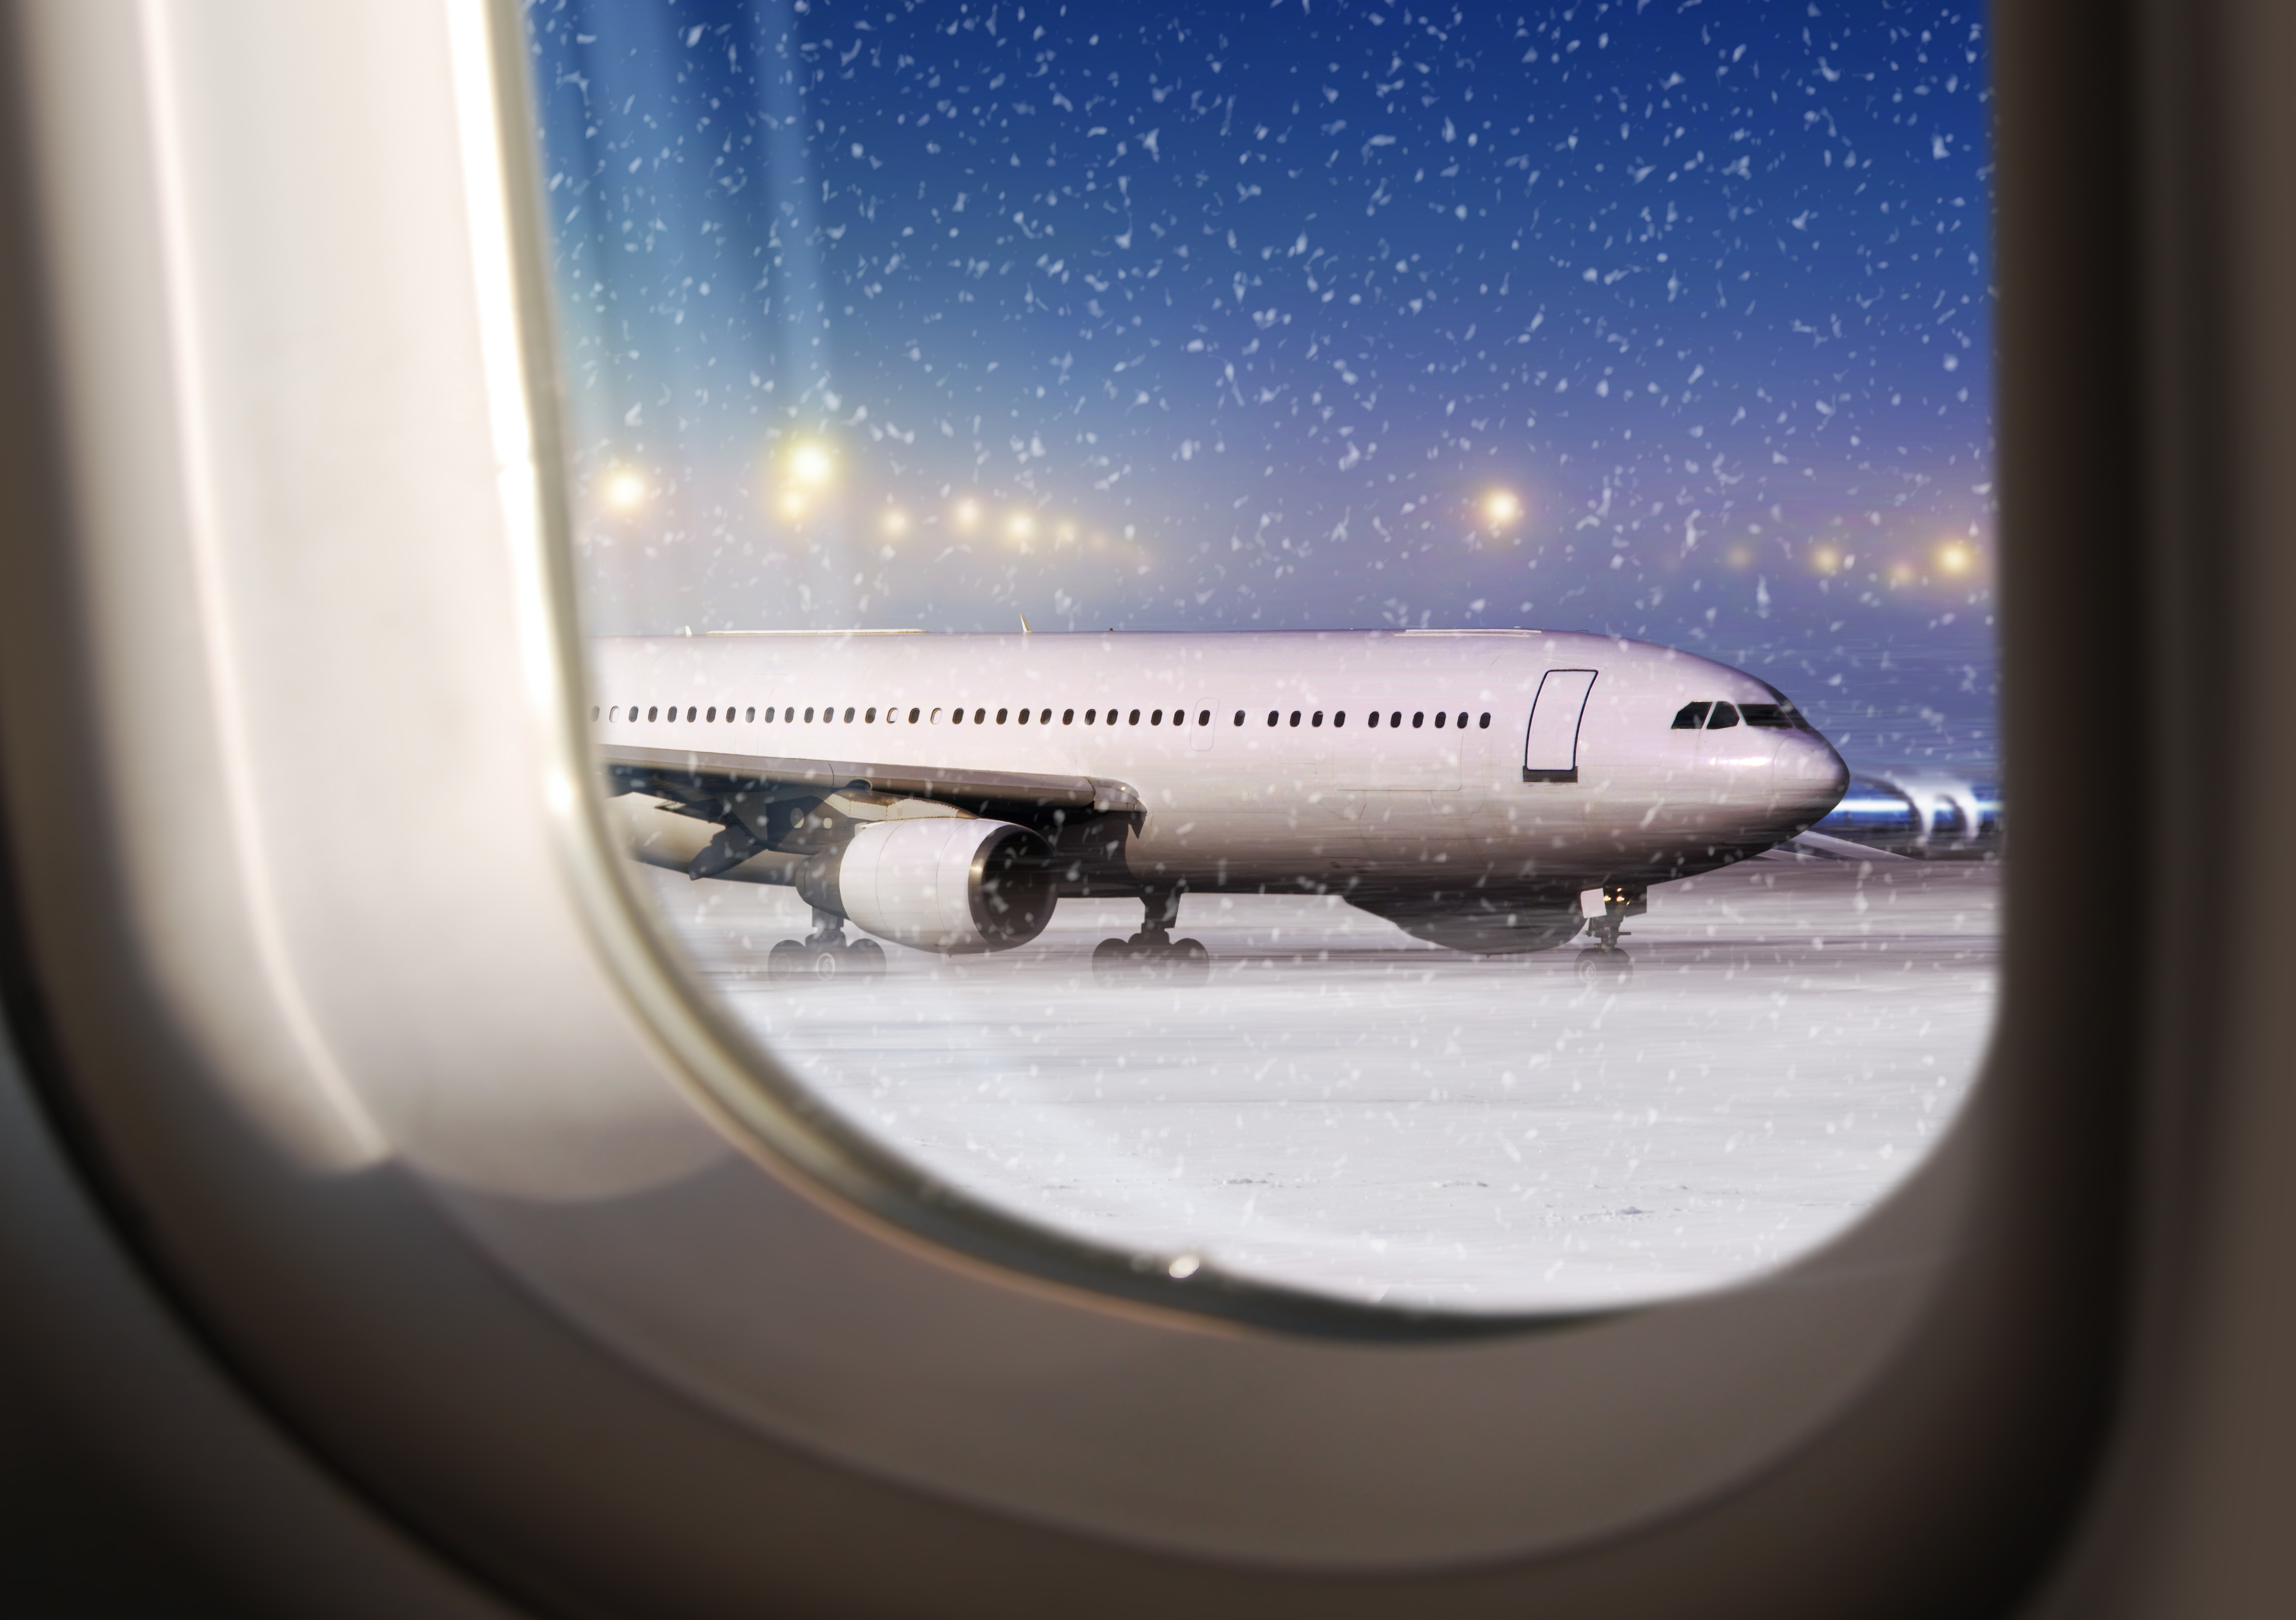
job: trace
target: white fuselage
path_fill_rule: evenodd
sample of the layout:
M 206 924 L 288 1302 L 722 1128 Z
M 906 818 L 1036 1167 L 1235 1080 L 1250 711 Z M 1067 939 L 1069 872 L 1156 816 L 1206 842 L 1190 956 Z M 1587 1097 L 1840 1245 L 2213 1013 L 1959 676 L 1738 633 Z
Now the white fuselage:
M 1830 810 L 1848 781 L 1841 758 L 1814 731 L 1783 725 L 1682 730 L 1674 724 L 1685 704 L 1777 705 L 1779 694 L 1740 671 L 1676 649 L 1581 634 L 1500 631 L 972 634 L 846 632 L 602 639 L 593 643 L 596 740 L 603 745 L 762 761 L 823 760 L 864 781 L 876 766 L 1097 778 L 1129 786 L 1139 805 L 1120 861 L 1138 881 L 1204 890 L 1458 890 L 1464 883 L 1564 891 L 1678 876 L 1746 857 L 1794 835 Z

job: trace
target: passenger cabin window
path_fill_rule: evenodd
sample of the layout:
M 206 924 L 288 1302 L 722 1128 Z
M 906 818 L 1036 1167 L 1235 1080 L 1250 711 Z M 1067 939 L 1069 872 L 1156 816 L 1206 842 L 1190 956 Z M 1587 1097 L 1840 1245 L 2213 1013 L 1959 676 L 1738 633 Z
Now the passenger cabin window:
M 595 688 L 739 691 L 709 706 L 612 704 L 646 732 L 598 737 L 604 819 L 704 991 L 773 1058 L 776 1106 L 725 1112 L 866 1135 L 999 1223 L 1201 1272 L 1431 1313 L 1611 1306 L 1705 1289 L 1810 1250 L 1883 1198 L 1948 1127 L 1987 1040 L 2005 812 L 1996 791 L 1988 27 L 1977 7 L 1390 5 L 877 7 L 588 0 L 527 7 L 563 405 L 569 540 Z M 653 728 L 805 685 L 881 693 L 872 707 L 781 705 L 701 742 Z

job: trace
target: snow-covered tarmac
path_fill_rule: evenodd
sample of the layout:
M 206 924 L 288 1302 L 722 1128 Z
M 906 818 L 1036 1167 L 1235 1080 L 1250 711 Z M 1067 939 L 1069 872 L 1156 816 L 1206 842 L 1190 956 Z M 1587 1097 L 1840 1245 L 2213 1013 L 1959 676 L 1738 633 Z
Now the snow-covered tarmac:
M 1576 946 L 1516 959 L 1473 959 L 1427 945 L 1331 898 L 1189 896 L 1178 931 L 1210 946 L 1216 965 L 1202 985 L 1097 983 L 1088 956 L 1098 940 L 1137 927 L 1138 904 L 1064 901 L 1046 936 L 1014 953 L 948 961 L 891 946 L 884 978 L 824 986 L 767 983 L 763 953 L 779 938 L 806 932 L 808 912 L 791 893 L 645 873 L 694 966 L 760 1039 L 834 1106 L 934 1173 L 1013 1213 L 1120 1246 L 1349 1297 L 1496 1310 L 1644 1300 L 1714 1286 L 1792 1257 L 1843 1228 L 1920 1160 L 1973 1082 L 1992 1019 L 2000 874 L 1993 865 L 1845 863 L 1774 857 L 1660 888 L 1629 928 L 1630 983 L 1582 983 Z

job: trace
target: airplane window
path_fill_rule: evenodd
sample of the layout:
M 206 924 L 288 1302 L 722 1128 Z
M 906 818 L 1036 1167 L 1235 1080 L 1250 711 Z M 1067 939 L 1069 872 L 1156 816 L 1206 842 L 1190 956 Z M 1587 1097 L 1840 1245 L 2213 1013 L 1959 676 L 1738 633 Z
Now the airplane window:
M 849 707 L 844 709 L 843 718 L 846 723 L 849 724 L 854 720 L 856 711 L 854 708 Z
M 875 724 L 878 710 L 872 707 L 865 709 L 863 721 L 866 724 Z
M 736 800 L 761 780 L 806 792 L 849 768 L 786 738 L 700 781 L 603 737 L 631 857 L 703 981 L 825 1116 L 1012 1218 L 1346 1297 L 1478 1310 L 1666 1297 L 1799 1254 L 1869 1208 L 1940 1134 L 1970 1082 L 1989 1025 L 2002 849 L 1994 704 L 1989 89 L 1982 17 L 1933 0 L 1888 16 L 1735 7 L 1722 62 L 1710 8 L 1564 10 L 1229 7 L 1210 32 L 1169 9 L 1095 1 L 988 12 L 628 3 L 527 8 L 552 245 L 574 568 L 600 691 L 642 683 L 1152 685 L 1174 695 L 1146 724 L 1195 726 L 1169 750 L 1078 731 L 1058 745 L 1000 734 L 976 705 L 965 736 L 886 735 L 866 750 L 891 786 L 823 798 L 800 833 Z M 1488 711 L 1361 711 L 1363 726 L 1489 732 L 1423 751 L 1344 744 L 1345 703 L 1400 685 L 1477 692 Z M 1290 685 L 1335 708 L 1261 711 L 1272 737 L 1216 737 L 1207 693 Z M 898 899 L 913 858 L 970 900 L 943 917 Z M 1904 827 L 1848 814 L 1850 767 L 1910 808 Z M 1143 710 L 1092 708 L 1085 727 L 1139 726 Z
M 1030 723 L 1031 711 L 1024 708 L 1017 711 L 1018 723 L 1024 725 Z
M 908 723 L 913 724 L 918 722 L 920 711 L 917 708 L 913 707 L 908 711 L 906 718 Z
M 1040 711 L 1038 721 L 1039 724 L 1047 724 L 1051 723 L 1051 716 L 1052 711 L 1047 708 Z

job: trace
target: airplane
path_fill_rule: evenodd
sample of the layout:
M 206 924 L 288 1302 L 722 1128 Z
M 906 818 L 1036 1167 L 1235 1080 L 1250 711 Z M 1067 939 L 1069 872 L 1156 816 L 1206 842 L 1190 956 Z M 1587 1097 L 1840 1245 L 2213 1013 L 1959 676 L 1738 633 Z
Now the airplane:
M 1744 860 L 1796 837 L 1833 812 L 1850 781 L 1845 763 L 1783 692 L 1736 669 L 1677 649 L 1597 634 L 1517 629 L 1194 634 L 932 634 L 917 632 L 773 633 L 596 639 L 592 724 L 617 818 L 636 859 L 693 877 L 793 887 L 814 908 L 815 933 L 773 947 L 768 973 L 822 977 L 882 971 L 882 948 L 844 927 L 918 949 L 954 954 L 1014 949 L 1040 935 L 1062 896 L 1138 896 L 1145 910 L 1139 931 L 1099 945 L 1095 966 L 1111 974 L 1140 965 L 1199 978 L 1210 963 L 1201 942 L 1172 937 L 1185 893 L 1335 894 L 1424 941 L 1478 954 L 1552 950 L 1586 931 L 1613 962 L 1623 922 L 1646 910 L 1649 886 Z
M 2271 748 L 2295 594 L 2284 448 L 2296 342 L 2284 307 L 2296 143 L 2253 136 L 2285 123 L 2286 18 L 2273 7 L 2017 4 L 1988 15 L 1998 118 L 2005 707 L 2021 812 L 2048 826 L 2013 862 L 2000 1022 L 1987 1079 L 1939 1157 L 1843 1248 L 1704 1299 L 1445 1344 L 1197 1322 L 1176 1279 L 1169 1306 L 998 1273 L 794 1190 L 762 1222 L 732 1201 L 799 1175 L 758 1152 L 680 1173 L 679 1139 L 607 1076 L 690 1085 L 661 1007 L 588 904 L 555 762 L 561 702 L 537 535 L 490 504 L 518 462 L 488 438 L 483 209 L 465 199 L 486 125 L 457 148 L 455 53 L 480 8 L 164 6 L 32 0 L 9 12 L 4 213 L 11 500 L 0 555 L 0 829 L 7 895 L 0 1074 L 0 1457 L 11 1513 L 0 1575 L 10 1613 L 422 1616 L 861 1613 L 1692 1616 L 2267 1616 L 2296 1606 L 2285 1513 L 2296 1479 L 2288 1347 L 2292 1027 L 2281 962 L 2296 875 L 2276 823 L 2288 750 Z M 334 1128 L 346 1089 L 392 1103 L 407 1137 L 371 1153 Z M 679 1359 L 744 1304 L 772 1327 L 742 1358 Z M 580 1295 L 556 1280 L 625 1257 L 651 1294 Z M 713 1392 L 767 1357 L 778 1404 L 734 1414 Z M 1506 1529 L 1499 1549 L 1397 1544 L 1396 1523 L 1431 1542 L 1460 1521 Z M 1192 1506 L 1229 1541 L 1193 1553 L 1166 1534 Z M 1869 1325 L 1882 1350 L 1835 1379 L 1836 1346 Z M 901 1445 L 952 1461 L 928 1479 L 877 1460 Z M 1315 1557 L 1258 1543 L 1337 1523 Z M 990 1492 L 1020 1470 L 1042 1484 L 1024 1511 Z
M 1910 858 L 1937 860 L 1984 860 L 1999 858 L 2005 834 L 2002 792 L 1992 775 L 1965 772 L 1898 767 L 1854 770 L 1842 798 L 1825 816 L 1795 840 L 1797 846 L 1847 857 L 1870 858 L 1874 851 Z

